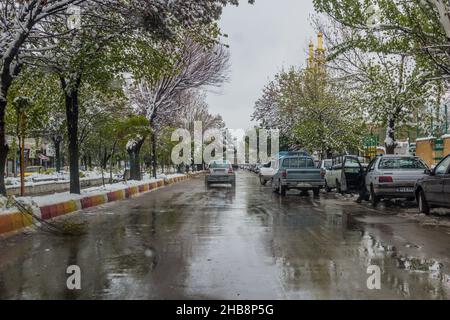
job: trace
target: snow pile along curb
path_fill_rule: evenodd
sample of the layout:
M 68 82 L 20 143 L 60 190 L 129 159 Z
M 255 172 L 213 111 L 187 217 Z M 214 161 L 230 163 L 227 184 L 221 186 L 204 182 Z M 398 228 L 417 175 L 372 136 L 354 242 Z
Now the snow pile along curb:
M 162 187 L 168 185 L 189 179 L 202 173 L 197 171 L 196 173 L 185 175 L 177 175 L 173 177 L 166 177 L 146 182 L 140 181 L 129 182 L 133 185 L 128 185 L 124 188 L 112 188 L 115 190 L 99 190 L 90 194 L 85 196 L 81 195 L 67 195 L 70 199 L 60 202 L 47 204 L 38 202 L 38 207 L 33 212 L 44 220 L 52 219 L 73 212 L 107 203 L 121 200 L 131 198 L 141 193 L 145 193 Z M 33 220 L 30 215 L 18 212 L 9 212 L 11 213 L 0 214 L 0 234 L 16 231 L 29 226 L 33 224 Z M 58 197 L 53 198 L 58 199 Z

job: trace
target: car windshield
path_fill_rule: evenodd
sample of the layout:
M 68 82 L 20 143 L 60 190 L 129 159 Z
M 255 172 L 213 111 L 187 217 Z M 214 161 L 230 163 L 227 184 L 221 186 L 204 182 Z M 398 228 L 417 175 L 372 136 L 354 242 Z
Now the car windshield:
M 426 167 L 424 163 L 420 160 L 416 158 L 409 158 L 405 157 L 403 158 L 385 158 L 381 160 L 379 165 L 379 169 L 426 169 Z
M 283 160 L 283 167 L 286 168 L 315 168 L 314 162 L 313 159 L 307 158 L 288 158 Z
M 230 167 L 230 163 L 226 162 L 212 162 L 209 167 L 212 168 L 228 168 Z
M 332 166 L 332 161 L 331 159 L 329 160 L 325 160 L 324 162 L 324 166 L 326 169 L 330 169 Z
M 349 157 L 347 159 L 346 157 L 345 163 L 345 167 L 360 167 L 360 164 L 357 158 Z

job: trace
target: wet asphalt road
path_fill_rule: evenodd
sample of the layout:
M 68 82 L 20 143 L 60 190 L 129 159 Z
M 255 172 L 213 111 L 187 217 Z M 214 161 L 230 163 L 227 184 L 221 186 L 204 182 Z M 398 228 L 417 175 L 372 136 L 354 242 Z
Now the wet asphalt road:
M 321 194 L 320 199 L 293 193 L 282 199 L 268 188 L 261 186 L 255 175 L 247 172 L 238 172 L 236 189 L 224 186 L 206 188 L 202 177 L 167 187 L 133 199 L 105 205 L 71 215 L 69 219 L 89 222 L 86 234 L 76 237 L 61 237 L 37 230 L 0 240 L 0 298 L 5 299 L 417 299 L 450 299 L 450 231 L 444 228 L 428 228 L 396 215 L 396 209 L 376 210 L 367 205 L 360 205 L 348 200 L 337 199 L 334 194 Z M 66 286 L 66 269 L 68 265 L 78 265 L 81 269 L 81 290 L 68 290 Z M 380 266 L 381 272 L 381 289 L 369 290 L 366 286 L 368 265 Z

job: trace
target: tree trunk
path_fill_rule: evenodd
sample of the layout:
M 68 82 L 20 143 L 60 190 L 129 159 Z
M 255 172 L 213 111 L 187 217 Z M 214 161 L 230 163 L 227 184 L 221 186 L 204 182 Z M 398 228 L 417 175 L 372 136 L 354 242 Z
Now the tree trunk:
M 134 162 L 135 164 L 134 158 L 135 154 L 133 150 L 131 149 L 127 149 L 127 153 L 129 154 L 129 158 L 130 176 L 130 180 L 134 180 L 135 175 L 135 171 Z
M 70 183 L 70 193 L 77 194 L 81 193 L 79 174 L 79 156 L 78 133 L 78 120 L 79 116 L 78 93 L 78 88 L 79 88 L 81 79 L 79 77 L 72 88 L 68 88 L 65 79 L 61 78 L 61 82 L 65 97 L 66 114 L 68 134 L 69 152 L 69 161 Z
M 17 58 L 17 54 L 20 48 L 28 36 L 28 32 L 26 30 L 31 26 L 26 25 L 16 38 L 14 46 L 8 50 L 8 54 L 1 57 L 0 78 L 0 194 L 5 195 L 6 197 L 5 176 L 5 171 L 7 160 L 7 156 L 9 149 L 6 139 L 5 122 L 5 115 L 7 103 L 7 97 L 9 89 L 15 76 L 18 76 L 22 69 L 22 65 Z
M 113 163 L 115 152 L 117 141 L 118 140 L 115 140 L 113 146 L 111 150 L 110 163 L 109 174 L 110 172 L 110 177 L 109 179 L 110 183 L 113 183 Z
M 5 177 L 5 168 L 7 159 L 7 155 L 9 150 L 9 146 L 7 145 L 5 133 L 5 113 L 7 101 L 0 98 L 0 194 L 1 194 L 6 196 Z
M 395 153 L 395 149 L 397 145 L 395 138 L 395 117 L 391 115 L 388 118 L 385 143 L 386 153 L 387 154 L 391 155 Z
M 157 179 L 157 144 L 156 133 L 153 132 L 152 135 L 152 168 L 153 178 Z
M 55 164 L 56 172 L 58 172 L 58 174 L 61 170 L 61 156 L 60 147 L 62 139 L 61 136 L 53 136 L 52 139 L 54 145 L 55 151 Z
M 140 152 L 144 142 L 145 142 L 145 138 L 141 140 L 136 142 L 131 148 L 127 149 L 130 159 L 130 180 L 135 180 L 139 181 L 142 180 L 141 174 L 140 159 Z
M 92 162 L 92 157 L 90 153 L 87 158 L 87 168 L 92 171 L 93 167 Z
M 87 169 L 88 171 L 88 158 L 86 154 L 84 154 L 82 158 L 82 163 L 86 171 Z

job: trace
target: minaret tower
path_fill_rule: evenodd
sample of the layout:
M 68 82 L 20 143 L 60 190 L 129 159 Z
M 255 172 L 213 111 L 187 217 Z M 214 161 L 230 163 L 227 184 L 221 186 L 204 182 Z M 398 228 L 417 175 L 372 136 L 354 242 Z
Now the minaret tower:
M 315 53 L 315 64 L 319 71 L 325 71 L 325 63 L 326 59 L 324 46 L 323 35 L 321 32 L 319 32 L 317 37 L 318 41 L 318 45 L 317 49 Z
M 314 68 L 314 59 L 315 61 L 314 52 L 314 45 L 312 40 L 311 39 L 309 46 L 309 52 L 307 62 L 307 68 L 309 69 Z

